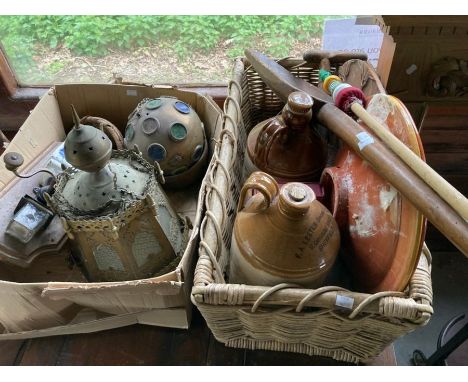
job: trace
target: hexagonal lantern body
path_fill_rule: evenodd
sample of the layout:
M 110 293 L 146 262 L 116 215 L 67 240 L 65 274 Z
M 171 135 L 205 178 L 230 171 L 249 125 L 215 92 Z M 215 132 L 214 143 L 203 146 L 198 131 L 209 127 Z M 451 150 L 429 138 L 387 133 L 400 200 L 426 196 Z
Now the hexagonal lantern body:
M 186 187 L 200 178 L 206 165 L 208 154 L 208 149 L 203 124 L 195 111 L 187 104 L 173 97 L 163 96 L 158 98 L 142 100 L 134 111 L 130 114 L 125 133 L 124 143 L 127 149 L 136 147 L 143 152 L 143 157 L 151 163 L 157 162 L 164 173 L 167 185 L 174 188 Z
M 150 277 L 167 272 L 170 268 L 174 267 L 185 249 L 188 235 L 187 225 L 175 212 L 157 180 L 154 166 L 150 165 L 136 150 L 121 150 L 111 151 L 106 162 L 93 167 L 92 162 L 97 163 L 94 157 L 89 155 L 89 147 L 97 147 L 98 143 L 105 141 L 103 133 L 96 129 L 97 134 L 82 125 L 77 128 L 79 121 L 65 140 L 65 152 L 76 156 L 72 164 L 79 165 L 82 171 L 72 168 L 66 170 L 58 176 L 54 194 L 48 198 L 48 204 L 61 218 L 66 231 L 82 263 L 86 275 L 90 281 L 116 281 L 140 279 Z M 90 140 L 84 139 L 83 148 L 76 138 L 77 130 L 88 131 L 95 137 Z

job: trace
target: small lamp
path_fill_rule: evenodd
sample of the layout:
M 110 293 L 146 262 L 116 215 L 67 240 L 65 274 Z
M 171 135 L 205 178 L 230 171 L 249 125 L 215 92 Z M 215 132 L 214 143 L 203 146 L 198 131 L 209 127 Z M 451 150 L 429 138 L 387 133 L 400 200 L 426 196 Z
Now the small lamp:
M 54 215 L 52 211 L 42 204 L 25 194 L 21 199 L 14 211 L 14 214 L 6 228 L 5 233 L 25 244 L 27 244 L 38 232 L 47 227 Z M 28 175 L 22 175 L 18 173 L 17 169 L 24 164 L 24 159 L 22 155 L 16 152 L 10 152 L 4 155 L 4 161 L 6 169 L 12 171 L 18 178 L 29 178 L 39 173 L 44 172 L 50 175 L 53 181 L 46 187 L 49 192 L 56 178 L 54 174 L 47 170 L 40 170 Z

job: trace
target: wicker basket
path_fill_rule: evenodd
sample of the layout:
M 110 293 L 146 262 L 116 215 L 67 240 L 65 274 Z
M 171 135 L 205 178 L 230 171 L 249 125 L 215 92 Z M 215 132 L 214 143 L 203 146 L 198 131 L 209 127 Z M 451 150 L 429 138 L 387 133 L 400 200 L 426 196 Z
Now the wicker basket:
M 215 151 L 215 159 L 211 163 L 206 192 L 206 213 L 201 225 L 199 258 L 196 266 L 192 300 L 201 312 L 216 339 L 230 347 L 295 352 L 330 357 L 340 361 L 356 363 L 369 361 L 397 338 L 427 323 L 432 314 L 431 259 L 430 253 L 425 244 L 417 268 L 405 292 L 383 292 L 372 295 L 352 292 L 339 287 L 327 286 L 314 290 L 304 289 L 286 284 L 269 287 L 229 284 L 226 280 L 231 234 L 242 182 L 242 167 L 247 134 L 257 123 L 278 113 L 283 105 L 244 58 L 235 61 L 233 80 L 229 83 L 229 95 L 225 101 L 223 130 Z M 314 84 L 318 83 L 318 68 L 301 60 L 288 58 L 279 62 L 294 74 Z M 379 82 L 376 76 L 372 75 L 372 80 Z M 333 73 L 339 68 L 332 67 Z

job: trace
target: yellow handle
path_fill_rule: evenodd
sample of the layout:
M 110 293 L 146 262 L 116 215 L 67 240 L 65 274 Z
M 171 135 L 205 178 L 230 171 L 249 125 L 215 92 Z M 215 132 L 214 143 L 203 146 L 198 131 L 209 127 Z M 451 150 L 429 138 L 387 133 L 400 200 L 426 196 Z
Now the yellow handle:
M 468 201 L 465 197 L 419 157 L 382 125 L 362 107 L 359 103 L 356 102 L 351 105 L 351 109 L 355 115 L 359 117 L 366 125 L 374 133 L 424 181 L 466 221 L 468 221 Z

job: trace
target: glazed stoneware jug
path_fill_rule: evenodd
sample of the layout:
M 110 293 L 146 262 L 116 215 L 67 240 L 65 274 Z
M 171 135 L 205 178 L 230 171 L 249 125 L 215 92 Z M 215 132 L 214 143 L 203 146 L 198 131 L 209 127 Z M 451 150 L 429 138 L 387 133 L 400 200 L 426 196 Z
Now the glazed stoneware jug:
M 279 189 L 278 184 L 272 176 L 262 172 L 254 172 L 247 180 L 242 189 L 232 235 L 229 279 L 230 283 L 270 286 L 285 282 L 300 284 L 305 287 L 314 288 L 320 286 L 333 265 L 340 246 L 340 237 L 337 225 L 333 217 L 323 205 L 317 201 L 311 188 L 301 183 L 293 182 L 285 184 Z M 246 199 L 251 190 L 256 191 L 251 197 Z
M 290 94 L 281 114 L 260 123 L 252 129 L 248 136 L 244 167 L 244 180 L 253 172 L 259 170 L 268 173 L 283 182 L 292 181 L 309 182 L 318 181 L 327 161 L 327 145 L 310 125 L 312 114 L 313 99 L 306 93 L 299 91 Z

